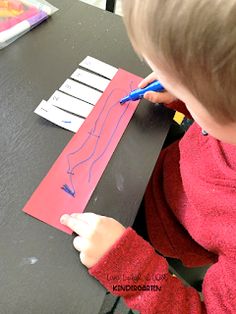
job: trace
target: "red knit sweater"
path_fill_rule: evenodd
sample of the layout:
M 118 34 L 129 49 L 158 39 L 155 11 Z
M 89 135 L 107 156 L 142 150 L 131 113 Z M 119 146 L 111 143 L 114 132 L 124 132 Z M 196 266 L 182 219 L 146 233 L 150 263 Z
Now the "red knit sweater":
M 162 313 L 175 314 L 198 314 L 202 313 L 213 314 L 236 314 L 236 146 L 225 144 L 209 136 L 203 136 L 200 128 L 195 122 L 179 143 L 177 141 L 162 151 L 148 186 L 145 197 L 146 206 L 146 216 L 149 234 L 153 247 L 140 237 L 129 227 L 123 235 L 99 261 L 96 265 L 89 269 L 89 273 L 95 277 L 112 293 L 123 297 L 129 307 L 146 314 Z M 187 266 L 197 266 L 212 263 L 205 276 L 203 284 L 203 292 L 204 302 L 201 302 L 198 292 L 191 287 L 184 286 L 181 281 L 168 273 L 168 265 L 166 259 L 156 253 L 153 248 L 157 249 L 162 255 L 178 258 Z

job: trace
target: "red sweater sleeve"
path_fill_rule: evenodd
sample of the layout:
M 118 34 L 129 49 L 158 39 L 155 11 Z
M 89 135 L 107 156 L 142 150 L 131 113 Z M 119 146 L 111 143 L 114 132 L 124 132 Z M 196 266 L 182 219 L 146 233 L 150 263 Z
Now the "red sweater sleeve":
M 168 271 L 168 264 L 165 258 L 157 254 L 151 245 L 142 238 L 132 229 L 128 228 L 122 236 L 112 247 L 99 261 L 96 265 L 89 269 L 89 273 L 97 279 L 113 294 L 124 297 L 125 301 L 130 308 L 134 309 L 146 314 L 166 313 L 171 314 L 200 314 L 207 313 L 204 305 L 201 301 L 198 292 L 191 287 L 187 287 L 178 279 L 172 276 Z M 218 297 L 221 301 L 223 296 L 221 291 L 216 292 L 214 297 L 210 290 L 210 299 L 213 304 Z M 214 314 L 225 313 L 221 311 L 217 312 L 215 307 Z

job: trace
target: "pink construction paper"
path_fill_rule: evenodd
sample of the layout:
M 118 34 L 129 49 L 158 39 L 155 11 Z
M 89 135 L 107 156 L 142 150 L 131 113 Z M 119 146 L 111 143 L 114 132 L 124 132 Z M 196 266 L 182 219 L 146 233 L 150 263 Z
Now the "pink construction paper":
M 131 90 L 136 88 L 141 78 L 123 70 L 119 69 L 117 73 L 105 91 L 92 111 L 78 131 L 67 145 L 63 151 L 33 194 L 23 209 L 23 211 L 44 222 L 58 229 L 70 234 L 73 232 L 70 229 L 60 224 L 60 218 L 62 214 L 80 213 L 83 212 L 118 143 L 137 107 L 138 101 L 120 105 L 119 100 L 128 94 Z

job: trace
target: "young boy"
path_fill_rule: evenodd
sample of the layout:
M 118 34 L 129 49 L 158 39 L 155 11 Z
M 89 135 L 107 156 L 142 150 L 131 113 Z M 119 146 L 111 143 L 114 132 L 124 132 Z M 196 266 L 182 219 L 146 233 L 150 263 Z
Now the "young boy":
M 168 91 L 162 94 L 148 93 L 145 97 L 155 102 L 164 102 L 174 109 L 186 111 L 186 107 L 195 121 L 181 140 L 173 143 L 162 151 L 148 186 L 145 197 L 146 217 L 149 236 L 152 246 L 130 228 L 125 229 L 121 224 L 113 219 L 89 213 L 62 216 L 61 222 L 80 235 L 74 239 L 74 247 L 79 250 L 82 263 L 89 268 L 89 273 L 95 277 L 109 290 L 114 294 L 123 296 L 128 306 L 143 313 L 168 313 L 195 314 L 204 313 L 211 314 L 236 313 L 236 0 L 125 0 L 123 4 L 125 21 L 133 46 L 138 53 L 143 56 L 154 72 L 141 83 L 141 87 L 158 78 Z M 199 266 L 205 264 L 212 264 L 205 276 L 203 284 L 203 303 L 197 291 L 191 287 L 185 287 L 180 280 L 168 274 L 168 264 L 165 258 L 155 252 L 154 248 L 163 255 L 180 259 L 186 266 Z

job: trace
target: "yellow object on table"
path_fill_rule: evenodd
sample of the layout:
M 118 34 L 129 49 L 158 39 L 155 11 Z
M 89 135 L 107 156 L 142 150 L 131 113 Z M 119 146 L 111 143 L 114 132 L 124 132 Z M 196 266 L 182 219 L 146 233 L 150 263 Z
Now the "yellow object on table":
M 181 113 L 176 111 L 176 112 L 173 119 L 175 120 L 173 121 L 176 121 L 179 125 L 183 122 L 184 116 L 185 118 L 184 114 Z

